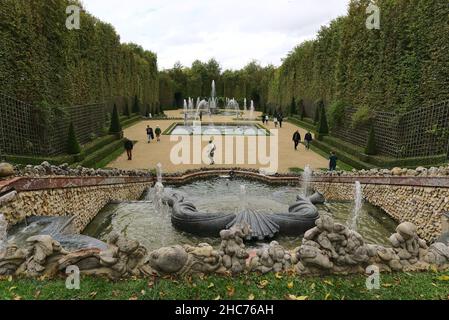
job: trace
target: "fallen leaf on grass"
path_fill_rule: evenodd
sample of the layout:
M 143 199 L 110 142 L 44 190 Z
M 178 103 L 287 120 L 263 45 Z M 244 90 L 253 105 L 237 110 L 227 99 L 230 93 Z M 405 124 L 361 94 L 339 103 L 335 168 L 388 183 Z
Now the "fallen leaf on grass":
M 294 287 L 294 283 L 293 282 L 289 282 L 287 285 L 288 288 L 291 289 Z
M 282 279 L 283 277 L 279 272 L 275 274 L 275 278 L 278 279 Z
M 235 288 L 231 286 L 228 286 L 227 289 L 227 294 L 229 297 L 233 297 L 235 293 Z
M 328 292 L 325 297 L 325 300 L 329 300 L 329 299 L 331 296 L 330 292 L 329 294 Z
M 91 292 L 89 295 L 89 297 L 94 298 L 96 297 L 97 293 L 98 292 Z
M 256 299 L 255 298 L 254 294 L 250 294 L 248 297 L 248 300 L 252 301 Z
M 287 300 L 291 300 L 300 301 L 308 300 L 309 297 L 307 296 L 297 296 L 290 294 L 289 294 L 286 296 Z
M 138 300 L 138 299 L 137 295 L 133 295 L 127 300 L 133 301 Z
M 269 283 L 269 281 L 267 280 L 261 280 L 259 283 L 258 287 L 261 289 L 265 288 Z
M 442 281 L 449 281 L 449 275 L 443 275 L 439 277 L 438 276 L 437 280 Z
M 388 288 L 393 286 L 393 284 L 389 283 L 385 283 L 381 285 L 383 286 L 382 287 Z
M 331 281 L 327 280 L 324 280 L 323 282 L 328 285 L 333 286 L 334 285 Z
M 207 288 L 210 289 L 214 287 L 214 283 L 210 283 Z
M 310 287 L 310 289 L 314 290 L 316 286 L 315 282 L 314 284 L 313 282 Z
M 14 290 L 18 287 L 14 286 L 9 288 L 9 292 L 13 291 Z
M 216 302 L 217 300 L 221 300 L 221 296 L 220 295 L 216 297 L 214 299 Z

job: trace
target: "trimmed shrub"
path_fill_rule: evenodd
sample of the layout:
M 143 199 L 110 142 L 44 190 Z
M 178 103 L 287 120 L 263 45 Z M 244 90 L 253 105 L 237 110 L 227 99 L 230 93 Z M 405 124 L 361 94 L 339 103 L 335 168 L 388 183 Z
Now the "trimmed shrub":
M 114 104 L 113 112 L 111 118 L 111 123 L 109 131 L 110 134 L 120 133 L 122 130 L 118 113 L 117 106 Z
M 124 116 L 129 117 L 130 117 L 130 113 L 128 105 L 128 103 L 126 102 L 124 107 L 123 114 Z
M 68 138 L 67 143 L 67 153 L 71 155 L 79 154 L 81 152 L 81 148 L 76 136 L 75 130 L 72 122 L 71 121 L 69 128 Z
M 318 133 L 321 135 L 326 135 L 329 133 L 329 129 L 327 121 L 326 112 L 324 106 L 322 107 L 321 108 L 321 113 L 319 121 L 319 125 L 317 129 Z
M 351 125 L 353 129 L 370 124 L 370 123 L 374 118 L 374 114 L 371 108 L 366 105 L 365 105 L 361 107 L 352 115 L 352 121 Z
M 135 95 L 134 100 L 133 106 L 132 109 L 132 113 L 140 113 L 140 108 L 139 101 L 137 95 Z
M 320 119 L 321 109 L 324 109 L 324 102 L 321 100 L 320 100 L 316 103 L 316 107 L 314 117 L 314 124 L 318 124 Z
M 290 115 L 293 115 L 297 113 L 297 107 L 296 102 L 294 97 L 293 97 L 291 102 L 290 109 Z
M 377 148 L 375 138 L 375 132 L 373 124 L 370 129 L 370 130 L 368 138 L 367 145 L 365 149 L 365 154 L 370 155 L 376 155 L 377 153 Z
M 345 104 L 341 101 L 335 101 L 329 106 L 328 111 L 328 119 L 329 129 L 331 130 L 341 125 L 344 117 L 345 111 Z
M 299 102 L 299 110 L 300 118 L 302 121 L 305 117 L 305 108 L 304 101 L 301 99 Z

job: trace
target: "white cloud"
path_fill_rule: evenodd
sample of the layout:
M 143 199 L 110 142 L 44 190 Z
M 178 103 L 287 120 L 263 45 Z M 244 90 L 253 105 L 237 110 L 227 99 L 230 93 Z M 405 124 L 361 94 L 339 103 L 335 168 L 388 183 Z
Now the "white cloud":
M 127 0 L 83 0 L 84 5 L 88 11 L 102 20 L 112 24 L 120 35 L 123 42 L 134 42 L 149 50 L 156 52 L 160 68 L 169 68 L 178 60 L 184 65 L 190 65 L 195 59 L 206 60 L 214 57 L 222 64 L 223 68 L 238 69 L 254 59 L 265 65 L 270 63 L 279 65 L 288 52 L 302 41 L 313 38 L 321 26 L 328 23 L 333 19 L 346 13 L 348 0 Z

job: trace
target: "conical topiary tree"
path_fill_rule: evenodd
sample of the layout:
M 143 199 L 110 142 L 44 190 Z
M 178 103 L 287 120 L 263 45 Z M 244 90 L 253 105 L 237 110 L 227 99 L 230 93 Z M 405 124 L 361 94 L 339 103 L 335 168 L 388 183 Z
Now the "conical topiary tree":
M 300 118 L 302 121 L 305 117 L 305 110 L 304 101 L 301 99 L 299 102 L 299 110 Z
M 150 107 L 148 103 L 146 105 L 145 113 L 145 117 L 148 117 L 150 112 Z
M 72 122 L 71 121 L 69 128 L 68 138 L 67 143 L 67 153 L 71 155 L 79 154 L 81 152 L 81 148 L 76 136 L 75 130 Z
M 319 122 L 320 115 L 321 113 L 321 109 L 324 108 L 324 104 L 322 100 L 319 100 L 316 105 L 316 107 L 314 117 L 314 124 L 318 124 Z
M 132 113 L 138 113 L 136 114 L 140 113 L 140 107 L 138 97 L 139 96 L 135 95 L 133 104 L 132 109 Z
M 130 113 L 129 109 L 128 104 L 129 103 L 125 102 L 124 110 L 123 111 L 123 115 L 127 117 L 130 117 Z
M 319 124 L 317 130 L 320 135 L 326 135 L 329 133 L 329 129 L 327 121 L 326 112 L 324 106 L 321 106 L 321 110 L 319 120 Z
M 118 113 L 117 106 L 114 104 L 113 112 L 111 118 L 111 122 L 110 126 L 109 133 L 113 134 L 118 133 L 120 133 L 122 130 Z
M 365 149 L 365 154 L 370 155 L 376 155 L 377 153 L 377 147 L 375 139 L 375 132 L 373 124 L 370 129 L 369 135 L 368 138 L 367 145 Z
M 291 102 L 290 109 L 290 115 L 295 115 L 297 112 L 297 107 L 295 99 L 295 97 L 293 97 Z

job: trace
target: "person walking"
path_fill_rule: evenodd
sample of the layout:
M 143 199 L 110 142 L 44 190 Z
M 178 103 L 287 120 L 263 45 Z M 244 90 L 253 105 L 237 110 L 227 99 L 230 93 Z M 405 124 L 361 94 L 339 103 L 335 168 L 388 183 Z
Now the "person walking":
M 265 116 L 266 118 L 265 114 L 266 113 L 262 114 L 262 121 L 265 126 Z
M 297 150 L 297 148 L 299 144 L 301 141 L 301 136 L 298 130 L 294 133 L 294 134 L 292 139 L 294 143 L 295 150 Z
M 312 135 L 310 131 L 308 131 L 305 136 L 304 140 L 305 140 L 306 149 L 309 150 L 310 150 L 310 145 L 313 139 Z
M 276 129 L 278 126 L 278 119 L 275 115 L 273 119 L 274 123 Z
M 282 128 L 283 117 L 281 113 L 278 117 L 279 125 L 280 128 Z
M 154 136 L 153 129 L 148 125 L 146 129 L 147 139 L 148 137 L 148 143 L 151 143 L 151 140 L 155 139 L 154 138 Z
M 157 142 L 158 142 L 162 141 L 160 139 L 162 131 L 161 130 L 159 126 L 157 126 L 155 130 L 156 138 L 157 138 Z
M 336 152 L 332 151 L 329 158 L 329 170 L 332 171 L 336 171 L 338 157 L 337 159 Z
M 210 165 L 214 165 L 215 164 L 214 160 L 215 150 L 216 152 L 216 147 L 214 143 L 213 142 L 212 138 L 211 138 L 208 145 L 208 156 L 210 160 Z
M 268 125 L 269 123 L 269 117 L 267 114 L 265 117 L 265 124 Z
M 200 121 L 202 122 L 203 115 L 202 110 L 199 115 Z
M 124 147 L 127 153 L 128 159 L 128 161 L 132 160 L 132 152 L 134 145 L 132 141 L 126 138 L 124 143 Z

